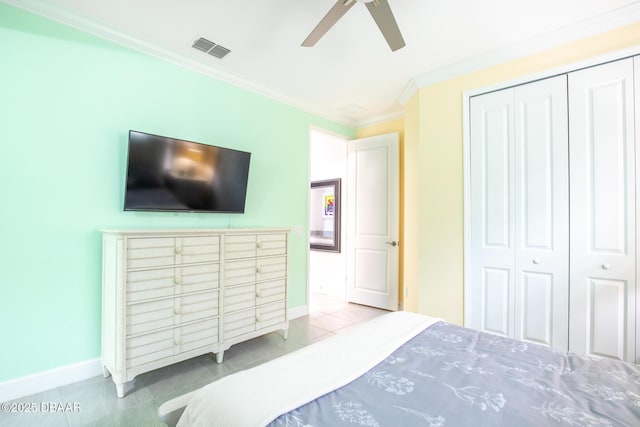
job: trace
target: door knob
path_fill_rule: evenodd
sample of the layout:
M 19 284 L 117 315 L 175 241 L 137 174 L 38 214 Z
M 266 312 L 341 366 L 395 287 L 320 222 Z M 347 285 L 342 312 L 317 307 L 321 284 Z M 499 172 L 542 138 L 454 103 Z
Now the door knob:
M 385 243 L 394 247 L 398 245 L 398 242 L 396 241 L 392 241 L 390 242 L 385 242 Z

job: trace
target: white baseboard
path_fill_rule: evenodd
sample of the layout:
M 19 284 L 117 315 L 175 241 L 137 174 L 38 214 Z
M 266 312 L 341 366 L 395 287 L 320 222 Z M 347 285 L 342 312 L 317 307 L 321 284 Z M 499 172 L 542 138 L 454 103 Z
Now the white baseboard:
M 102 374 L 101 359 L 97 358 L 53 369 L 0 383 L 0 402 L 5 402 L 9 401 L 55 388 L 97 376 Z
M 303 306 L 296 307 L 294 308 L 290 308 L 288 311 L 288 317 L 290 320 L 293 319 L 306 316 L 309 314 L 309 308 L 308 304 Z

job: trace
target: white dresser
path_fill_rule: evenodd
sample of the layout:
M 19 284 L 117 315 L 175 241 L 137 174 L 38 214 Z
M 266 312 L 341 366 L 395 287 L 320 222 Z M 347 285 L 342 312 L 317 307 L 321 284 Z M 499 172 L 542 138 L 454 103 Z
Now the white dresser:
M 119 398 L 124 396 L 126 383 L 140 374 L 206 353 L 215 353 L 217 362 L 221 364 L 224 351 L 234 344 L 277 330 L 282 330 L 286 340 L 288 327 L 287 306 L 287 273 L 288 229 L 149 230 L 103 230 L 102 364 L 105 376 L 112 376 Z

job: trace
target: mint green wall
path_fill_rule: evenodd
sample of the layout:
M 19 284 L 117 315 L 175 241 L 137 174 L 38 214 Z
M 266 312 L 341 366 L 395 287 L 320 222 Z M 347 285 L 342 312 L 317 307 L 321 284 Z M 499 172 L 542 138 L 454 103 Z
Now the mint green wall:
M 291 236 L 290 283 L 290 308 L 306 304 L 306 228 L 307 224 L 308 132 L 311 125 L 353 137 L 354 130 L 211 78 L 106 41 L 0 3 L 0 286 L 0 321 L 3 339 L 0 355 L 0 382 L 77 362 L 100 357 L 101 276 L 101 237 L 98 228 L 191 227 L 302 226 L 305 233 Z M 245 215 L 204 214 L 136 213 L 122 211 L 127 137 L 129 128 L 253 152 Z

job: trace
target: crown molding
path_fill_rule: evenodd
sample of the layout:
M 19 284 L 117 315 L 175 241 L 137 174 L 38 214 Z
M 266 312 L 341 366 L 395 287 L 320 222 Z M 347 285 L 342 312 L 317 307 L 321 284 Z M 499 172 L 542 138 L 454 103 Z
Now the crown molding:
M 263 96 L 325 119 L 353 128 L 357 125 L 356 121 L 346 116 L 323 110 L 268 88 L 255 82 L 237 75 L 220 70 L 156 45 L 144 41 L 140 39 L 99 24 L 91 20 L 66 11 L 40 0 L 0 0 L 2 2 L 15 7 L 41 16 L 46 18 L 132 49 L 137 51 L 187 69 L 197 72 L 259 95 Z
M 419 88 L 415 78 L 411 78 L 407 83 L 403 89 L 399 97 L 398 96 L 398 101 L 401 105 L 405 106 L 410 100 Z
M 515 44 L 508 47 L 495 50 L 434 70 L 422 74 L 415 77 L 405 87 L 399 99 L 401 103 L 406 104 L 419 89 L 431 85 L 499 64 L 525 57 L 533 54 L 610 30 L 640 21 L 640 1 L 637 1 L 608 13 L 573 24 Z

